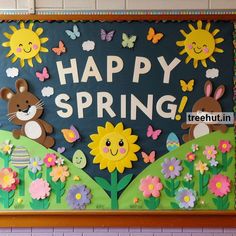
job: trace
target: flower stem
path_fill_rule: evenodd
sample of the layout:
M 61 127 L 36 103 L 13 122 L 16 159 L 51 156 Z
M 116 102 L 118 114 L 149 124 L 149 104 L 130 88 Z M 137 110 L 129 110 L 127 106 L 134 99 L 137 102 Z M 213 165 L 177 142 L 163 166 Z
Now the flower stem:
M 194 161 L 190 162 L 189 168 L 189 172 L 192 176 L 193 178 L 194 176 Z
M 59 180 L 56 184 L 56 203 L 61 203 L 61 181 Z
M 23 168 L 19 170 L 19 177 L 20 181 L 19 186 L 19 196 L 24 196 L 25 194 L 25 185 L 24 187 L 25 183 L 25 173 Z
M 199 171 L 199 195 L 202 196 L 203 196 L 203 173 L 202 175 Z
M 117 170 L 114 170 L 111 174 L 111 207 L 114 211 L 114 209 L 118 209 L 118 204 L 117 189 Z
M 171 196 L 174 197 L 175 195 L 175 183 L 174 179 L 171 179 Z
M 227 153 L 222 153 L 222 159 L 223 171 L 227 171 Z

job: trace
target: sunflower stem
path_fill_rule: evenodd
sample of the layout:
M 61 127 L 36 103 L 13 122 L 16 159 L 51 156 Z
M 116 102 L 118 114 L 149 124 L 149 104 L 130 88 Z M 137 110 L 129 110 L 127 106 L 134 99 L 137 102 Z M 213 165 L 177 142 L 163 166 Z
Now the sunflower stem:
M 203 175 L 205 174 L 201 174 L 199 171 L 199 195 L 201 196 L 205 195 L 203 193 Z
M 227 171 L 227 153 L 222 153 L 222 159 L 223 171 Z
M 25 173 L 23 168 L 19 170 L 19 181 L 20 179 L 19 188 L 19 196 L 24 196 L 25 194 L 25 186 L 24 188 L 25 182 Z
M 117 189 L 117 170 L 114 170 L 111 174 L 111 207 L 113 210 L 118 209 L 118 204 Z

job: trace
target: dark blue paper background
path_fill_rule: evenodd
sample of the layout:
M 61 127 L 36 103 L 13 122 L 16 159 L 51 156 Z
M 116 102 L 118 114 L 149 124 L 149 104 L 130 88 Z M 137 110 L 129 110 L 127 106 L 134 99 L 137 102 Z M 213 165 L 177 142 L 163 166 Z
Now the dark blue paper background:
M 100 171 L 98 165 L 92 164 L 92 157 L 87 146 L 90 141 L 89 135 L 95 133 L 98 125 L 104 126 L 106 121 L 116 123 L 122 121 L 127 128 L 131 126 L 134 134 L 139 136 L 139 145 L 148 153 L 154 149 L 159 157 L 167 152 L 165 143 L 167 136 L 170 132 L 175 132 L 180 139 L 184 132 L 180 127 L 182 121 L 177 121 L 161 118 L 155 111 L 156 102 L 163 95 L 172 95 L 177 98 L 175 103 L 179 104 L 181 99 L 184 94 L 181 90 L 178 80 L 183 79 L 187 81 L 195 79 L 195 87 L 193 93 L 186 93 L 189 98 L 185 111 L 190 111 L 196 100 L 204 95 L 203 88 L 206 81 L 206 70 L 200 63 L 197 69 L 193 68 L 192 61 L 187 65 L 183 62 L 187 55 L 179 56 L 181 48 L 176 46 L 176 41 L 183 40 L 183 36 L 178 32 L 182 29 L 189 33 L 188 22 L 124 22 L 120 23 L 116 22 L 111 23 L 101 22 L 56 22 L 46 23 L 35 22 L 34 29 L 41 27 L 45 30 L 41 37 L 48 37 L 49 41 L 42 45 L 49 49 L 49 53 L 40 53 L 44 63 L 38 64 L 35 60 L 33 69 L 27 65 L 21 69 L 18 62 L 13 65 L 9 58 L 4 58 L 9 49 L 1 46 L 0 63 L 1 76 L 0 81 L 0 87 L 9 87 L 15 90 L 14 85 L 16 78 L 8 78 L 5 71 L 9 67 L 18 67 L 20 71 L 19 77 L 26 79 L 30 85 L 30 91 L 34 93 L 45 102 L 45 111 L 43 117 L 46 121 L 54 125 L 55 131 L 53 135 L 56 140 L 55 149 L 64 145 L 67 149 L 65 155 L 68 159 L 72 158 L 74 152 L 78 149 L 82 149 L 87 156 L 88 164 L 84 170 L 92 176 L 106 175 L 108 171 Z M 221 71 L 219 77 L 213 80 L 214 88 L 221 84 L 226 85 L 226 92 L 221 101 L 224 111 L 232 111 L 233 46 L 232 41 L 233 24 L 228 22 L 215 22 L 210 29 L 211 33 L 215 28 L 219 28 L 220 32 L 216 37 L 223 37 L 225 41 L 218 46 L 224 50 L 224 54 L 214 53 L 217 63 L 213 63 L 207 60 L 208 68 L 217 68 Z M 81 79 L 88 56 L 93 56 L 104 80 L 98 83 L 94 78 L 89 79 L 88 83 L 73 84 L 71 77 L 67 76 L 67 85 L 60 87 L 56 61 L 62 60 L 64 67 L 69 67 L 71 58 L 76 58 L 79 74 Z M 129 109 L 131 92 L 145 104 L 146 104 L 148 94 L 154 94 L 153 120 L 149 120 L 142 112 L 138 112 L 137 121 L 131 121 Z M 114 102 L 113 109 L 118 116 L 112 119 L 107 115 L 102 119 L 96 118 L 96 93 L 100 91 L 106 91 L 113 95 Z M 66 120 L 59 117 L 56 112 L 57 108 L 54 102 L 55 96 L 61 93 L 67 93 L 71 98 L 69 102 L 74 108 L 74 115 Z M 139 84 L 132 84 L 135 56 L 147 57 L 152 62 L 152 68 L 149 73 L 141 77 Z M 122 71 L 114 76 L 113 84 L 106 82 L 107 64 L 106 55 L 118 55 L 124 60 L 124 67 Z M 78 119 L 77 115 L 76 94 L 80 91 L 87 91 L 93 96 L 93 105 L 85 111 L 85 119 Z M 163 84 L 163 71 L 157 59 L 160 56 L 164 56 L 168 64 L 176 57 L 183 61 L 171 72 L 170 84 Z M 82 142 L 76 143 L 73 147 L 66 143 L 60 131 L 63 127 L 68 129 L 71 124 L 76 125 L 82 136 Z M 4 101 L 0 101 L 0 121 L 2 125 L 1 129 L 11 130 L 15 127 L 6 120 L 7 105 Z M 149 28 L 154 27 L 158 32 L 162 32 L 165 36 L 159 43 L 155 45 L 145 39 Z M 137 35 L 137 40 L 134 49 L 123 49 L 121 45 L 123 31 L 129 35 Z M 164 132 L 156 142 L 146 137 L 146 128 L 151 123 L 155 129 L 160 128 Z M 108 43 L 100 40 L 100 28 L 107 30 L 116 30 L 114 40 Z M 42 84 L 35 76 L 35 71 L 41 71 L 44 66 L 48 67 L 51 79 Z M 120 119 L 120 94 L 127 94 L 127 119 Z M 72 41 L 65 33 L 65 29 L 72 29 L 75 23 L 80 28 L 81 37 Z M 8 25 L 16 25 L 18 29 L 20 25 L 16 22 L 0 23 L 0 43 L 7 41 L 2 32 L 11 32 Z M 50 48 L 58 46 L 59 39 L 64 42 L 68 52 L 58 57 Z M 146 167 L 139 152 L 139 162 L 132 163 L 134 167 L 130 172 L 137 174 Z M 49 98 L 42 98 L 41 89 L 45 86 L 53 86 L 55 91 L 53 96 Z M 86 52 L 82 50 L 82 43 L 87 40 L 95 41 L 96 46 L 94 51 Z M 191 22 L 195 28 L 197 22 Z

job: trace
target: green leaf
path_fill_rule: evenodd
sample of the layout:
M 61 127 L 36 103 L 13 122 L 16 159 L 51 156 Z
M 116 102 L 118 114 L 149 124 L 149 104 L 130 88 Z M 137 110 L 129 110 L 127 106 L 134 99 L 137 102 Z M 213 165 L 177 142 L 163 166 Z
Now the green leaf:
M 36 174 L 37 178 L 42 178 L 42 172 L 39 172 Z
M 186 188 L 189 188 L 189 182 L 185 181 L 182 181 L 182 185 Z
M 227 167 L 229 167 L 233 160 L 233 157 L 230 157 L 227 161 Z
M 189 161 L 185 160 L 184 159 L 184 164 L 189 170 L 190 168 L 191 163 Z
M 159 206 L 160 200 L 159 198 L 150 197 L 149 199 L 144 199 L 144 202 L 148 209 L 153 210 L 154 210 Z
M 14 197 L 15 191 L 13 191 L 15 190 L 11 191 L 8 193 L 8 197 L 10 198 Z
M 218 210 L 218 204 L 219 206 L 218 199 L 217 198 L 213 198 L 213 201 L 217 208 Z
M 171 189 L 172 187 L 172 185 L 170 181 L 166 180 L 165 181 L 165 182 L 168 188 Z
M 35 175 L 32 171 L 28 171 L 29 176 L 31 180 L 35 180 L 36 178 L 35 179 Z
M 179 187 L 180 183 L 179 179 L 178 181 L 177 179 L 174 183 L 174 189 L 177 189 Z
M 209 181 L 210 175 L 208 174 L 204 174 L 203 177 L 203 186 L 207 186 Z
M 63 196 L 65 192 L 65 188 L 63 189 L 61 189 L 60 194 L 60 196 Z
M 227 203 L 228 201 L 228 195 L 226 195 L 223 197 L 222 198 L 223 205 Z
M 106 179 L 105 179 L 101 177 L 95 177 L 95 180 L 104 190 L 111 191 L 111 186 Z
M 179 209 L 180 208 L 178 204 L 174 202 L 172 202 L 170 203 L 172 208 L 175 209 Z
M 204 186 L 202 189 L 202 196 L 204 196 L 207 192 L 208 190 L 208 186 Z
M 117 188 L 117 192 L 122 190 L 123 189 L 129 184 L 133 176 L 133 174 L 129 174 L 125 176 L 118 182 Z
M 165 192 L 167 195 L 167 196 L 172 197 L 174 197 L 172 193 L 168 188 L 164 188 Z
M 224 204 L 222 208 L 222 210 L 227 210 L 228 209 L 230 204 L 228 203 L 230 202 L 228 202 Z
M 10 198 L 12 199 L 9 199 L 8 206 L 9 207 L 11 207 L 14 202 L 14 198 Z

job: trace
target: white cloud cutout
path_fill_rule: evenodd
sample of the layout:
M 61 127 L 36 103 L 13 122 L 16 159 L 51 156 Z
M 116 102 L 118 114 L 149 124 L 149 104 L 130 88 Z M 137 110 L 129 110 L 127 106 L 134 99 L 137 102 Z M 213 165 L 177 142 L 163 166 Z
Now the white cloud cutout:
M 13 78 L 19 75 L 19 69 L 15 67 L 11 67 L 6 70 L 7 77 Z
M 83 42 L 82 47 L 84 51 L 90 51 L 94 50 L 95 46 L 95 42 L 93 41 L 88 40 L 88 41 Z
M 43 97 L 49 97 L 53 95 L 54 93 L 54 89 L 55 88 L 51 87 L 47 86 L 49 87 L 44 87 L 41 91 Z
M 206 72 L 206 77 L 209 78 L 213 79 L 218 77 L 219 75 L 219 69 L 213 68 L 212 69 L 208 69 Z

